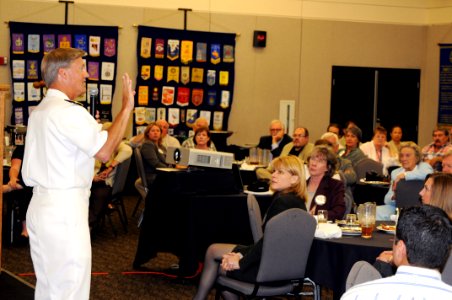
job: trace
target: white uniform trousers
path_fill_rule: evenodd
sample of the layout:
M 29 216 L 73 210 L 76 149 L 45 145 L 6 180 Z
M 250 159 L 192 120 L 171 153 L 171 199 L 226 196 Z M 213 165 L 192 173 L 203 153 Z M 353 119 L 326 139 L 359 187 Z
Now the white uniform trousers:
M 91 271 L 91 248 L 88 221 L 88 206 L 90 189 L 70 189 L 64 190 L 46 189 L 39 187 L 34 187 L 33 194 L 27 213 L 26 222 L 29 235 L 31 255 L 37 280 L 35 295 L 36 300 L 68 300 L 72 299 L 77 300 L 89 299 Z

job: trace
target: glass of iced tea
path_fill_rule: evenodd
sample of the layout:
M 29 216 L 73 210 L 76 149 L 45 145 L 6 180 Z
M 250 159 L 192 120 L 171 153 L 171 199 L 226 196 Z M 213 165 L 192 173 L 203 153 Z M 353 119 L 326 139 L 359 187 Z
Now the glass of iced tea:
M 361 222 L 361 237 L 367 239 L 373 238 L 372 237 L 372 233 L 374 229 L 375 223 L 375 221 L 371 222 L 364 223 L 366 222 Z
M 376 214 L 376 204 L 374 203 L 368 202 L 363 204 L 359 205 L 358 210 L 358 217 L 359 223 L 361 227 L 361 235 L 362 237 L 367 239 L 372 238 L 372 233 L 375 226 Z

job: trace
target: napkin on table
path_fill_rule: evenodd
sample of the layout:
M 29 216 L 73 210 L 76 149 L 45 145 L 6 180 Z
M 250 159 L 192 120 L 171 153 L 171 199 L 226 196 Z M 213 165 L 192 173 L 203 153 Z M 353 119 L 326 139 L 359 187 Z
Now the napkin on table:
M 318 238 L 327 239 L 334 238 L 338 238 L 342 237 L 342 232 L 340 228 L 337 224 L 333 223 L 319 223 L 315 232 L 315 237 Z

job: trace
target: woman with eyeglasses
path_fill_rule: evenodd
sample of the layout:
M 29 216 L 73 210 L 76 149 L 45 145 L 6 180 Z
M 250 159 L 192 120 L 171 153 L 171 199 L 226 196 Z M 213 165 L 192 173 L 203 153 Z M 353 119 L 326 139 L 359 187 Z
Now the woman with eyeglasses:
M 345 212 L 344 189 L 344 184 L 339 180 L 332 178 L 337 169 L 338 163 L 336 156 L 327 146 L 315 146 L 308 160 L 308 169 L 310 174 L 310 178 L 307 181 L 308 200 L 306 204 L 309 212 L 313 215 L 317 215 L 318 210 L 328 210 L 328 219 L 333 221 L 337 219 L 342 219 Z

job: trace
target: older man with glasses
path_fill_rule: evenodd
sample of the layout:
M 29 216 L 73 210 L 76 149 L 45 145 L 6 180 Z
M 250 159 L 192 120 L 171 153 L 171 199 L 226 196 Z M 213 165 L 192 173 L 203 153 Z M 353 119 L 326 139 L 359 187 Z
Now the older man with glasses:
M 271 121 L 269 130 L 271 135 L 261 137 L 259 143 L 257 147 L 263 149 L 267 149 L 271 151 L 273 159 L 281 155 L 282 148 L 293 140 L 289 135 L 285 134 L 285 130 L 284 125 L 279 119 Z

